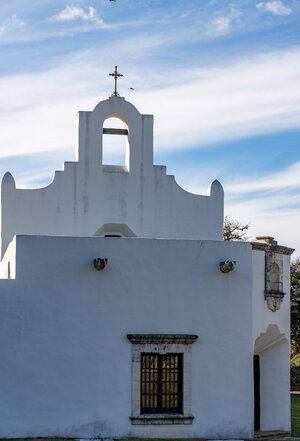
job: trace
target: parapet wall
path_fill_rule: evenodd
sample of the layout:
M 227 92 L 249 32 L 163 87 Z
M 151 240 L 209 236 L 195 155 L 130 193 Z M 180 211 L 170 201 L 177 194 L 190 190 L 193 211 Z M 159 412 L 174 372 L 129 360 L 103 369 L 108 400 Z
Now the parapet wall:
M 217 180 L 212 183 L 207 196 L 195 195 L 187 192 L 177 185 L 174 176 L 166 175 L 166 167 L 153 165 L 153 117 L 149 115 L 141 115 L 132 104 L 119 97 L 113 97 L 99 103 L 92 112 L 78 112 L 78 162 L 65 162 L 63 171 L 56 171 L 54 180 L 49 186 L 39 189 L 17 189 L 13 177 L 8 173 L 3 177 L 1 187 L 1 257 L 15 234 L 33 234 L 75 236 L 95 236 L 104 224 L 121 224 L 127 226 L 135 236 L 149 238 L 222 240 L 223 222 L 223 188 Z M 110 117 L 118 117 L 128 125 L 128 147 L 125 167 L 102 165 L 102 130 L 104 121 Z

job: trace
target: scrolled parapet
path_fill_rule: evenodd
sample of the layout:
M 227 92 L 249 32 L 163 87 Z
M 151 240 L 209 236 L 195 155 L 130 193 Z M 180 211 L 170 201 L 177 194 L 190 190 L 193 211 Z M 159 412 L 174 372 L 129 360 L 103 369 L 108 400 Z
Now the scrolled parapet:
M 208 189 L 208 196 L 212 196 L 222 198 L 224 197 L 224 192 L 223 187 L 219 181 L 218 180 L 214 180 L 210 185 Z
M 3 177 L 1 182 L 1 186 L 9 186 L 15 189 L 16 187 L 15 181 L 11 173 L 10 172 L 6 172 Z

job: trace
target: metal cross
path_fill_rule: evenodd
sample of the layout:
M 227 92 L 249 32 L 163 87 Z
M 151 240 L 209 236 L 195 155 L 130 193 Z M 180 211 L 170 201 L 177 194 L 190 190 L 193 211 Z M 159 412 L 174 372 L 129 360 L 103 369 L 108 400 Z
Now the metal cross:
M 117 67 L 118 66 L 115 66 L 115 69 L 114 73 L 110 73 L 109 76 L 113 76 L 115 80 L 115 89 L 112 95 L 113 96 L 119 96 L 118 92 L 117 91 L 117 81 L 118 77 L 122 77 L 123 75 L 119 73 L 118 74 Z

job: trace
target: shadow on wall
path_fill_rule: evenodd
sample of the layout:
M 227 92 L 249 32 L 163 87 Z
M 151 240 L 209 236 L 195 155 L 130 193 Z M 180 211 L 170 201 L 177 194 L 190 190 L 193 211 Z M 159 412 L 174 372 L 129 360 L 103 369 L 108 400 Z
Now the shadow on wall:
M 104 223 L 94 234 L 95 237 L 124 237 L 128 238 L 133 237 L 137 237 L 135 233 L 125 224 L 113 223 Z
M 255 405 L 259 407 L 255 409 L 255 414 L 259 421 L 256 425 L 256 430 L 269 431 L 277 430 L 282 431 L 290 431 L 290 406 L 289 383 L 289 343 L 284 333 L 280 333 L 278 325 L 269 325 L 265 333 L 261 333 L 255 342 L 254 353 L 259 364 L 258 370 L 260 379 L 254 378 L 256 384 Z

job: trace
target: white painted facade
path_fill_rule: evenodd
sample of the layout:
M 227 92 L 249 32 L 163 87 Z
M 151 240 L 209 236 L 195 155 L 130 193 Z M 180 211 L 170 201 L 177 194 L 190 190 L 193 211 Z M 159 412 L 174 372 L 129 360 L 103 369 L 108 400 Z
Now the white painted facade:
M 46 188 L 34 190 L 17 189 L 10 173 L 4 176 L 1 187 L 1 214 L 0 311 L 0 354 L 0 438 L 45 437 L 110 438 L 168 438 L 247 439 L 252 437 L 254 429 L 253 354 L 260 355 L 260 422 L 261 430 L 290 430 L 289 388 L 289 261 L 292 250 L 264 240 L 255 243 L 222 241 L 223 209 L 223 189 L 217 180 L 212 183 L 207 196 L 193 195 L 180 188 L 164 167 L 153 165 L 152 115 L 142 115 L 121 97 L 113 97 L 98 104 L 93 112 L 78 112 L 78 162 L 65 163 L 63 171 L 56 172 L 54 181 Z M 183 405 L 181 415 L 140 415 L 140 357 L 143 352 L 160 354 L 173 353 L 183 354 Z M 102 123 L 111 116 L 119 118 L 128 125 L 128 149 L 125 167 L 102 165 Z M 270 311 L 265 295 L 277 299 L 276 282 L 280 288 L 279 310 Z M 219 263 L 226 260 L 236 261 L 236 268 L 227 274 L 221 273 Z M 101 271 L 94 270 L 93 258 L 108 258 L 107 266 Z M 266 275 L 266 255 L 272 272 L 279 270 L 278 280 L 270 281 Z M 94 237 L 117 234 L 123 237 Z
M 265 281 L 265 253 L 254 249 L 252 252 L 253 278 L 252 303 L 253 325 L 253 338 L 254 354 L 260 355 L 261 378 L 260 376 L 261 399 L 261 430 L 290 430 L 290 318 L 290 254 L 282 254 L 283 259 L 283 291 L 285 295 L 279 310 L 273 313 L 268 307 L 267 303 L 264 299 Z
M 208 191 L 208 196 L 194 195 L 183 190 L 176 182 L 174 176 L 166 175 L 166 167 L 153 165 L 153 117 L 149 115 L 141 115 L 134 106 L 120 97 L 113 97 L 98 104 L 92 112 L 78 112 L 78 162 L 65 162 L 63 171 L 56 171 L 54 181 L 48 186 L 41 189 L 16 189 L 13 177 L 8 173 L 4 175 L 1 185 L 1 256 L 15 234 L 38 234 L 72 236 L 94 236 L 104 224 L 126 224 L 137 237 L 173 239 L 198 239 L 221 240 L 222 236 L 223 210 L 223 190 L 218 181 L 213 182 Z M 102 165 L 102 129 L 104 121 L 110 117 L 118 117 L 127 124 L 129 132 L 125 166 L 116 166 Z

